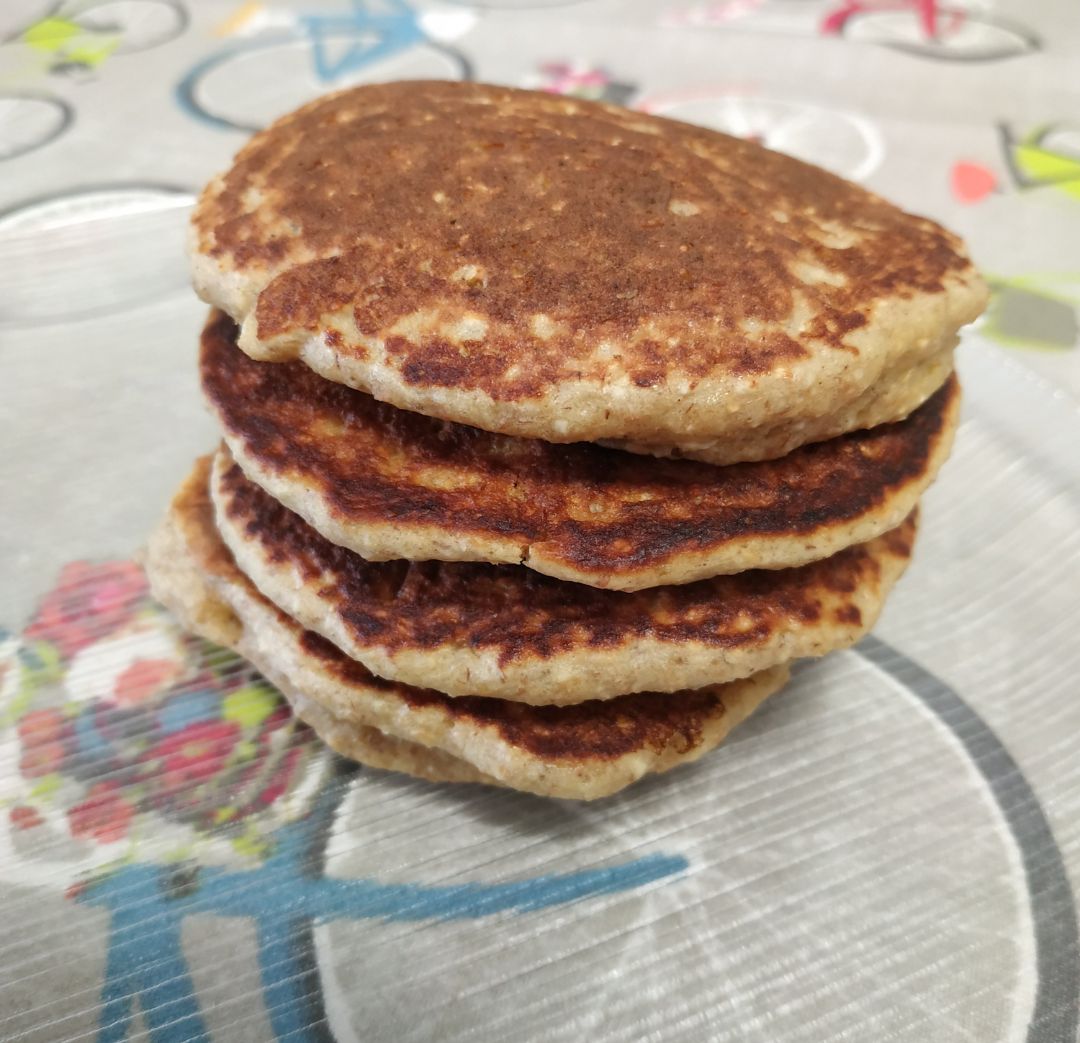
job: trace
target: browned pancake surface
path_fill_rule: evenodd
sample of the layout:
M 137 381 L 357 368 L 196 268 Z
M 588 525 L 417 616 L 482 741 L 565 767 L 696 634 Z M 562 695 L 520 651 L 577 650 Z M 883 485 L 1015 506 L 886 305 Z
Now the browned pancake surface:
M 306 630 L 300 639 L 305 652 L 316 657 L 346 684 L 364 683 L 392 693 L 412 707 L 438 707 L 460 720 L 496 728 L 506 743 L 545 759 L 615 758 L 645 747 L 657 751 L 675 747 L 681 753 L 688 753 L 699 744 L 704 724 L 724 712 L 723 685 L 671 693 L 638 693 L 607 700 L 591 700 L 566 706 L 539 706 L 492 698 L 464 696 L 452 697 L 430 690 L 403 685 L 377 677 L 318 635 Z
M 638 387 L 665 381 L 673 369 L 692 377 L 717 371 L 754 376 L 806 354 L 801 342 L 774 329 L 762 338 L 742 331 L 743 323 L 782 323 L 792 311 L 792 268 L 811 262 L 831 277 L 802 289 L 812 295 L 817 317 L 805 337 L 844 351 L 846 334 L 865 325 L 871 300 L 901 291 L 941 292 L 945 276 L 971 267 L 953 236 L 820 169 L 716 132 L 633 112 L 489 86 L 427 82 L 372 86 L 323 98 L 249 144 L 225 178 L 223 190 L 197 212 L 197 227 L 213 244 L 208 252 L 238 267 L 274 267 L 291 253 L 293 242 L 251 208 L 246 189 L 265 184 L 276 217 L 300 233 L 304 253 L 317 258 L 282 273 L 258 298 L 259 337 L 318 327 L 323 316 L 349 306 L 361 334 L 385 333 L 407 382 L 434 386 L 482 388 L 494 398 L 527 398 L 595 364 L 596 342 L 653 324 L 656 336 L 621 346 L 622 365 Z M 395 322 L 435 303 L 476 309 L 506 330 L 467 347 L 431 337 L 417 343 L 392 333 Z M 864 232 L 856 244 L 838 250 L 827 232 L 830 223 Z M 528 324 L 539 313 L 568 331 L 543 339 Z M 673 331 L 681 338 L 676 346 L 663 341 Z M 694 335 L 695 322 L 709 335 Z
M 258 595 L 236 565 L 217 532 L 208 492 L 209 458 L 203 458 L 173 500 L 173 511 L 202 572 L 213 578 L 241 586 L 267 606 L 307 656 L 316 658 L 324 671 L 338 678 L 345 691 L 358 687 L 374 689 L 413 708 L 435 707 L 455 720 L 495 729 L 507 745 L 545 760 L 593 761 L 618 758 L 643 748 L 688 754 L 698 746 L 705 725 L 723 715 L 725 686 L 670 693 L 639 693 L 610 700 L 592 700 L 569 706 L 534 706 L 497 699 L 465 696 L 453 698 L 434 691 L 403 685 L 378 677 L 317 634 L 306 631 Z
M 724 463 L 778 457 L 796 446 L 908 416 L 947 375 L 958 329 L 984 308 L 987 291 L 955 235 L 823 170 L 715 131 L 592 102 L 481 84 L 399 82 L 364 86 L 319 98 L 256 136 L 200 197 L 189 234 L 194 281 L 199 294 L 241 323 L 240 347 L 255 359 L 298 359 L 324 376 L 406 409 L 495 431 L 562 442 L 609 440 L 643 452 Z
M 393 561 L 374 563 L 332 544 L 246 478 L 234 462 L 220 476 L 224 502 L 217 505 L 269 561 L 295 570 L 341 620 L 358 646 L 376 646 L 391 656 L 397 652 L 454 646 L 494 652 L 502 666 L 523 659 L 544 659 L 583 649 L 616 649 L 644 638 L 671 644 L 693 643 L 727 650 L 762 644 L 778 632 L 820 621 L 843 628 L 860 625 L 860 611 L 852 596 L 862 588 L 875 588 L 881 572 L 881 546 L 893 557 L 907 561 L 916 529 L 913 517 L 872 545 L 857 545 L 815 564 L 779 571 L 756 570 L 683 585 L 626 593 L 561 582 L 519 567 L 481 564 Z M 832 618 L 824 619 L 824 601 L 830 601 Z
M 392 548 L 396 534 L 433 531 L 462 558 L 519 561 L 548 574 L 624 589 L 763 565 L 779 567 L 821 557 L 846 544 L 874 537 L 908 511 L 947 451 L 960 395 L 955 377 L 905 421 L 803 447 L 776 461 L 720 467 L 688 461 L 652 459 L 584 443 L 557 445 L 534 439 L 516 439 L 399 410 L 362 393 L 320 378 L 301 363 L 256 363 L 235 347 L 235 326 L 228 317 L 216 312 L 202 333 L 201 372 L 204 391 L 253 478 L 268 472 L 318 496 L 319 507 L 304 514 L 318 528 L 323 512 L 345 531 L 358 530 L 360 542 L 392 547 L 378 556 L 421 556 Z M 900 516 L 888 517 L 898 494 L 905 496 Z

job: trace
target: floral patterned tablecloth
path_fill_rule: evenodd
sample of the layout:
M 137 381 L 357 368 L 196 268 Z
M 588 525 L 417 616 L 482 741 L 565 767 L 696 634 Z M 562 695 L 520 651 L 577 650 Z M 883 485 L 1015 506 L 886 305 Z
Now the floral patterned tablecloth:
M 0 1038 L 15 1040 L 514 1039 L 1075 1041 L 1080 983 L 1074 891 L 1080 881 L 1080 760 L 1077 756 L 1080 592 L 1080 13 L 1072 0 L 711 0 L 415 2 L 400 0 L 5 0 L 0 7 L 0 376 L 0 808 Z M 833 169 L 963 233 L 995 289 L 991 307 L 960 350 L 968 409 L 954 460 L 930 495 L 919 557 L 874 639 L 811 667 L 707 762 L 589 808 L 473 788 L 443 788 L 353 768 L 324 752 L 265 682 L 232 656 L 183 634 L 149 595 L 134 555 L 193 457 L 215 442 L 195 386 L 194 343 L 205 310 L 191 294 L 181 242 L 193 195 L 255 129 L 322 90 L 385 78 L 472 78 L 598 98 L 727 130 Z

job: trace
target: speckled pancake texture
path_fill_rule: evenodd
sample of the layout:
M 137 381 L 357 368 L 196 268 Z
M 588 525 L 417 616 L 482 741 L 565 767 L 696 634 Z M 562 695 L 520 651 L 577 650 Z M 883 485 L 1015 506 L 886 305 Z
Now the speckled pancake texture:
M 885 535 L 799 569 L 757 570 L 685 584 L 625 593 L 558 581 L 515 565 L 395 561 L 374 563 L 331 543 L 248 480 L 223 449 L 216 455 L 211 485 L 217 525 L 237 564 L 262 594 L 306 628 L 319 633 L 381 677 L 454 695 L 481 695 L 537 704 L 565 704 L 641 691 L 673 691 L 728 682 L 801 656 L 815 656 L 852 644 L 873 625 L 887 593 L 909 560 L 915 533 L 914 515 Z
M 306 632 L 259 594 L 236 566 L 216 530 L 207 488 L 210 461 L 203 459 L 181 487 L 165 519 L 151 538 L 144 562 L 154 591 L 191 629 L 242 654 L 283 691 L 298 713 L 337 751 L 377 767 L 388 767 L 433 779 L 497 783 L 544 795 L 589 799 L 611 794 L 646 774 L 692 761 L 717 745 L 729 731 L 787 679 L 787 667 L 780 666 L 747 679 L 696 691 L 638 694 L 605 701 L 587 701 L 571 707 L 537 707 L 478 697 L 455 698 L 379 679 L 317 634 Z
M 534 439 L 516 439 L 399 410 L 360 392 L 321 379 L 300 363 L 255 363 L 234 346 L 235 325 L 220 312 L 212 315 L 203 333 L 200 365 L 203 391 L 223 429 L 225 440 L 246 476 L 333 542 L 374 561 L 398 558 L 516 563 L 558 578 L 626 591 L 747 570 L 798 566 L 875 537 L 901 524 L 948 455 L 959 412 L 959 392 L 955 377 L 905 421 L 801 448 L 776 461 L 720 467 L 689 461 L 658 461 L 585 443 L 561 446 Z
M 956 236 L 828 173 L 737 138 L 615 107 L 547 94 L 465 83 L 402 82 L 357 88 L 320 98 L 258 134 L 202 195 L 192 221 L 191 252 L 196 290 L 240 323 L 240 348 L 259 360 L 299 359 L 326 378 L 356 387 L 396 406 L 493 431 L 560 442 L 621 440 L 634 450 L 688 455 L 718 463 L 769 457 L 849 430 L 903 418 L 932 394 L 948 374 L 957 330 L 983 310 L 987 292 Z

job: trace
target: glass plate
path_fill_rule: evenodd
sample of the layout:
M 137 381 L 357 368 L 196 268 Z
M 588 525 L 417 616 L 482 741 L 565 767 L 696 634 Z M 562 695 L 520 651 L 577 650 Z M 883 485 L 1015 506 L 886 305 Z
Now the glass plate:
M 155 1039 L 491 1040 L 950 1041 L 1062 1041 L 1076 1038 L 1079 968 L 1074 890 L 1080 865 L 1080 699 L 1080 418 L 1071 403 L 975 335 L 960 352 L 966 412 L 953 457 L 925 501 L 918 555 L 873 636 L 852 650 L 797 667 L 795 680 L 707 759 L 590 806 L 473 787 L 442 787 L 342 764 L 288 720 L 256 677 L 229 657 L 181 637 L 125 563 L 68 566 L 22 632 L 0 639 L 0 688 L 5 716 L 0 751 L 0 873 L 7 934 L 0 946 L 0 1035 L 29 1039 L 119 1038 L 143 1028 Z M 67 559 L 97 557 L 91 539 L 63 547 Z M 97 474 L 70 475 L 75 500 Z

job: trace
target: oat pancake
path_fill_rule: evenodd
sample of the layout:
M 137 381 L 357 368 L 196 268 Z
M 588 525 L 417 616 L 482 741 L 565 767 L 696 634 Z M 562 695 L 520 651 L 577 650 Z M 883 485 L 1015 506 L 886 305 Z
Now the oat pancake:
M 951 346 L 912 368 L 892 367 L 884 370 L 876 382 L 836 412 L 811 420 L 767 419 L 757 427 L 728 432 L 718 438 L 706 438 L 672 447 L 628 439 L 601 439 L 599 443 L 626 451 L 658 457 L 694 460 L 720 466 L 741 462 L 767 461 L 781 457 L 803 446 L 835 438 L 850 433 L 898 422 L 909 415 L 944 385 L 953 372 L 953 350 Z
M 598 103 L 470 83 L 400 82 L 352 89 L 324 97 L 280 120 L 243 147 L 231 169 L 211 182 L 195 208 L 190 243 L 196 289 L 241 324 L 240 347 L 257 360 L 299 359 L 323 375 L 406 409 L 495 431 L 562 442 L 622 439 L 634 448 L 691 455 L 718 463 L 764 458 L 847 430 L 904 418 L 943 382 L 958 330 L 985 306 L 986 289 L 954 235 L 818 168 L 721 133 Z
M 354 724 L 335 716 L 318 704 L 301 697 L 289 697 L 294 714 L 311 727 L 325 744 L 340 755 L 370 767 L 403 773 L 434 782 L 473 783 L 501 786 L 507 785 L 482 772 L 467 762 L 444 752 L 386 734 L 373 727 Z
M 145 562 L 154 592 L 195 632 L 237 650 L 283 691 L 295 709 L 335 750 L 364 762 L 437 779 L 493 782 L 545 795 L 589 799 L 610 794 L 650 772 L 662 771 L 695 760 L 713 747 L 788 677 L 784 665 L 747 679 L 698 691 L 668 694 L 646 693 L 564 707 L 537 707 L 477 697 L 455 698 L 378 679 L 323 638 L 304 630 L 262 597 L 236 567 L 216 530 L 207 492 L 208 461 L 203 459 L 181 487 L 165 520 L 150 539 Z
M 318 632 L 379 676 L 456 695 L 483 695 L 531 703 L 559 705 L 641 691 L 675 691 L 731 681 L 798 657 L 815 656 L 853 643 L 873 625 L 887 593 L 908 563 L 915 533 L 914 515 L 885 535 L 799 569 L 752 571 L 685 584 L 625 593 L 558 581 L 515 565 L 394 561 L 373 563 L 331 543 L 244 476 L 223 447 L 216 456 L 210 488 L 218 527 L 237 564 L 264 596 L 305 627 Z
M 349 388 L 323 380 L 298 362 L 276 365 L 253 362 L 233 345 L 235 326 L 217 312 L 202 332 L 201 384 L 234 458 L 250 478 L 330 540 L 370 560 L 470 560 L 521 564 L 553 577 L 629 591 L 755 568 L 792 567 L 828 556 L 894 528 L 910 513 L 949 451 L 959 412 L 959 390 L 954 378 L 907 420 L 801 448 L 777 461 L 719 467 L 688 461 L 658 461 L 585 443 L 559 446 L 537 439 L 516 439 L 399 410 Z

